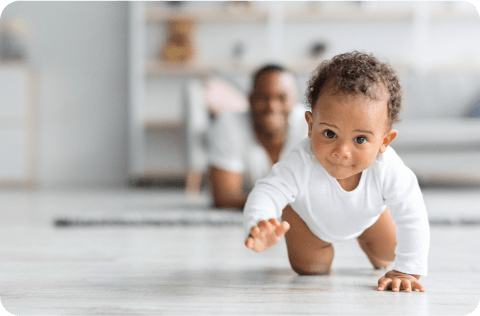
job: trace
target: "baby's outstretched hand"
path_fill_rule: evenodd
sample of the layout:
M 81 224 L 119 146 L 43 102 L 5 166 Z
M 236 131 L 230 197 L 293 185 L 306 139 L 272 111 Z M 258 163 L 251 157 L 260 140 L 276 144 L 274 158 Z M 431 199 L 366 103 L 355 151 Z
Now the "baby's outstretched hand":
M 394 270 L 387 272 L 384 276 L 379 279 L 378 284 L 378 290 L 383 291 L 388 289 L 392 289 L 392 291 L 397 292 L 402 289 L 406 292 L 411 292 L 412 290 L 416 291 L 425 292 L 425 289 L 418 281 L 419 276 L 416 276 L 399 272 Z
M 267 221 L 265 220 L 260 221 L 257 225 L 251 228 L 250 234 L 247 238 L 245 242 L 246 247 L 251 249 L 257 252 L 261 252 L 266 250 L 278 242 L 285 233 L 290 229 L 290 225 L 285 221 L 280 222 L 276 219 L 271 219 Z

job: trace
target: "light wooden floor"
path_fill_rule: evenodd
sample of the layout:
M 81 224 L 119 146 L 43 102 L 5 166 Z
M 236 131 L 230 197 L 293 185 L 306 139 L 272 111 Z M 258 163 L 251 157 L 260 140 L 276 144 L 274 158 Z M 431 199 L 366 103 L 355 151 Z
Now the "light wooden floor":
M 427 293 L 379 292 L 375 290 L 377 281 L 383 272 L 373 270 L 354 240 L 334 245 L 336 253 L 331 276 L 298 276 L 289 267 L 284 241 L 265 253 L 254 253 L 243 246 L 242 227 L 128 228 L 54 228 L 51 223 L 52 214 L 90 208 L 143 207 L 161 206 L 166 203 L 205 203 L 209 199 L 204 196 L 188 199 L 180 192 L 125 190 L 74 190 L 61 192 L 43 191 L 24 192 L 2 190 L 0 195 L 0 294 L 2 303 L 9 312 L 16 315 L 31 314 L 170 314 L 222 314 L 262 315 L 269 314 L 431 315 L 467 315 L 478 306 L 480 295 L 480 226 L 432 226 L 429 276 L 422 279 Z

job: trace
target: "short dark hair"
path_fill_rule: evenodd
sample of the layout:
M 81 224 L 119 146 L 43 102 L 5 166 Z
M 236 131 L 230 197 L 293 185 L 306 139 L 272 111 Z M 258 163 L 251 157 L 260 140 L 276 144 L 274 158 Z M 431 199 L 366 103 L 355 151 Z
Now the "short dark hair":
M 360 93 L 367 96 L 372 99 L 377 99 L 377 88 L 383 84 L 389 93 L 388 110 L 388 114 L 390 121 L 390 125 L 400 122 L 400 114 L 402 106 L 403 91 L 396 72 L 387 62 L 381 62 L 371 54 L 354 51 L 353 52 L 336 55 L 330 60 L 323 61 L 314 72 L 307 85 L 306 97 L 308 106 L 312 111 L 323 89 L 329 82 L 333 80 L 334 85 L 342 91 Z
M 259 78 L 261 76 L 264 74 L 272 72 L 287 72 L 286 68 L 283 67 L 283 66 L 275 64 L 269 64 L 262 67 L 256 71 L 253 77 L 252 86 L 252 91 L 254 90 L 255 86 L 256 85 Z

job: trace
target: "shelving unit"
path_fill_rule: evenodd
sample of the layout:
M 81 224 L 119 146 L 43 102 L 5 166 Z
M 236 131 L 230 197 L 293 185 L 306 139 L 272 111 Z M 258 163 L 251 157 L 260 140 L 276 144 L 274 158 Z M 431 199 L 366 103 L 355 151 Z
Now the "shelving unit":
M 196 78 L 201 81 L 216 72 L 226 75 L 250 75 L 260 64 L 250 63 L 235 64 L 222 61 L 208 62 L 200 58 L 188 63 L 168 63 L 157 60 L 148 55 L 146 49 L 149 39 L 147 30 L 162 25 L 173 19 L 189 19 L 200 25 L 230 26 L 239 23 L 264 28 L 260 36 L 264 36 L 265 49 L 261 51 L 267 60 L 280 62 L 299 75 L 305 76 L 312 72 L 321 60 L 309 60 L 287 63 L 283 55 L 285 36 L 285 28 L 293 24 L 300 25 L 304 22 L 359 22 L 406 23 L 411 30 L 412 36 L 409 43 L 412 53 L 409 60 L 393 62 L 393 66 L 400 72 L 418 73 L 451 71 L 480 72 L 480 66 L 469 64 L 435 65 L 427 66 L 421 55 L 427 44 L 428 33 L 426 25 L 443 21 L 473 21 L 480 18 L 473 12 L 458 12 L 454 10 L 430 10 L 427 3 L 415 2 L 409 10 L 380 11 L 359 7 L 344 9 L 339 11 L 307 8 L 286 11 L 281 2 L 259 5 L 254 3 L 248 8 L 230 8 L 194 9 L 182 8 L 178 10 L 165 6 L 160 8 L 144 2 L 130 2 L 130 161 L 129 172 L 132 179 L 139 179 L 153 177 L 166 177 L 185 178 L 189 172 L 188 159 L 186 115 L 182 96 L 172 105 L 173 94 L 184 94 L 183 85 L 186 79 Z M 173 111 L 166 115 L 148 112 L 154 91 L 156 94 L 158 106 Z M 157 86 L 164 89 L 164 93 L 168 94 L 169 104 L 162 104 L 163 96 L 155 90 Z M 156 154 L 148 153 L 151 143 L 155 138 L 158 142 Z M 147 165 L 146 161 L 153 161 L 152 154 L 158 157 L 158 166 Z M 176 155 L 160 161 L 167 151 Z M 175 135 L 175 142 L 162 137 Z M 181 88 L 175 90 L 173 84 Z M 157 82 L 154 88 L 152 82 Z
M 172 9 L 167 7 L 159 8 L 152 7 L 143 2 L 131 2 L 130 7 L 130 36 L 131 40 L 130 49 L 130 128 L 129 132 L 130 140 L 130 156 L 129 173 L 132 180 L 139 180 L 165 178 L 178 180 L 188 176 L 189 169 L 188 162 L 185 158 L 188 154 L 186 124 L 186 111 L 183 104 L 178 104 L 180 115 L 164 117 L 148 113 L 149 85 L 152 81 L 175 79 L 183 87 L 182 82 L 190 78 L 196 78 L 203 80 L 213 73 L 218 72 L 225 74 L 242 74 L 251 73 L 257 65 L 235 64 L 220 64 L 214 65 L 203 63 L 198 60 L 186 63 L 177 63 L 165 62 L 146 58 L 146 31 L 148 27 L 154 27 L 159 24 L 163 24 L 173 19 L 187 19 L 192 20 L 196 23 L 268 23 L 269 16 L 267 10 L 252 7 L 248 8 L 219 8 L 206 10 L 182 11 Z M 170 150 L 176 152 L 178 157 L 171 159 L 175 164 L 169 163 L 157 166 L 149 166 L 147 162 L 152 160 L 149 151 L 149 142 L 156 138 L 157 140 L 168 135 L 176 137 L 175 144 L 170 140 L 163 142 L 166 151 Z

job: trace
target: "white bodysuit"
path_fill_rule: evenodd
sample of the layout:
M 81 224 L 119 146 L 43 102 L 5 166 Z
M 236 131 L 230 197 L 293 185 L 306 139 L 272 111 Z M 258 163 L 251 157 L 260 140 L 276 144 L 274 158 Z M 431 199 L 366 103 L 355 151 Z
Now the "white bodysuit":
M 335 178 L 331 177 L 316 159 L 311 148 L 311 139 L 307 138 L 302 141 L 281 161 L 274 165 L 268 176 L 257 181 L 253 190 L 248 197 L 244 211 L 244 227 L 246 236 L 259 221 L 275 218 L 279 219 L 285 206 L 289 204 L 318 238 L 331 243 L 358 237 L 368 228 L 375 223 L 384 210 L 388 206 L 396 227 L 397 246 L 395 250 L 396 256 L 393 269 L 408 274 L 426 275 L 430 234 L 427 213 L 416 177 L 413 173 L 402 161 L 391 147 L 377 157 L 370 167 L 363 171 L 358 186 L 352 191 L 345 191 Z

